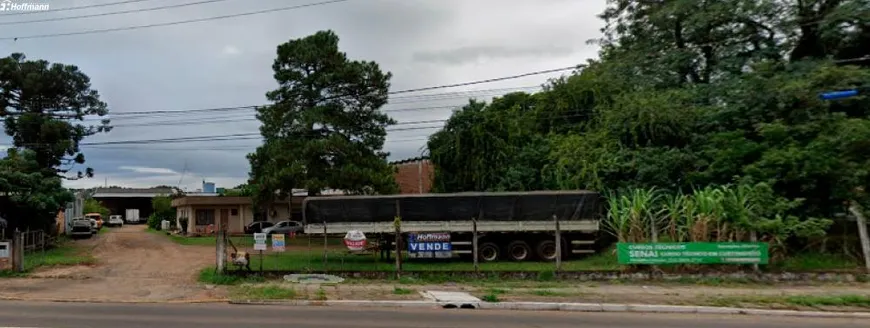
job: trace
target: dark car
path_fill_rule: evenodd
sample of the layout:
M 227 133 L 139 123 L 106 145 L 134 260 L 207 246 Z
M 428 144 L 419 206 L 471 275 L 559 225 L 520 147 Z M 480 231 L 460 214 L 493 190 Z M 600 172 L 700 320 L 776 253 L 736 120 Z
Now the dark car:
M 261 233 L 263 229 L 268 228 L 274 226 L 274 223 L 266 221 L 257 221 L 249 224 L 244 227 L 245 234 Z

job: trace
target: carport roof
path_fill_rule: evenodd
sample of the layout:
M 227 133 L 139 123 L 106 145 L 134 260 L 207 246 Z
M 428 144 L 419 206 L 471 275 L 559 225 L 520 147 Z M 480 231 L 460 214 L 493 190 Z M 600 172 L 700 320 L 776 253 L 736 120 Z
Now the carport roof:
M 161 195 L 170 195 L 174 193 L 173 188 L 95 188 L 92 198 L 152 198 Z
M 186 196 L 174 199 L 173 198 L 171 205 L 175 207 L 193 205 L 249 205 L 253 203 L 251 197 L 237 196 Z M 288 200 L 275 201 L 278 203 L 286 204 Z

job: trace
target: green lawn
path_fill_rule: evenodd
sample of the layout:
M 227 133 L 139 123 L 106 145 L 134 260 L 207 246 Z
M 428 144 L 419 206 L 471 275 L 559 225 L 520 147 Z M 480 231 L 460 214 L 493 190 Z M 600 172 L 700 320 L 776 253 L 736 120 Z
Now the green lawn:
M 781 270 L 795 272 L 817 271 L 836 270 L 853 270 L 862 266 L 863 262 L 858 259 L 836 254 L 808 253 L 799 253 L 786 258 L 778 263 L 773 263 L 772 267 Z
M 395 260 L 381 260 L 373 255 L 354 255 L 342 250 L 334 249 L 327 252 L 326 263 L 324 263 L 323 250 L 314 248 L 311 252 L 303 251 L 265 254 L 262 258 L 262 268 L 267 271 L 333 271 L 340 270 L 367 271 L 393 271 L 395 267 Z M 457 259 L 448 261 L 436 260 L 404 260 L 403 271 L 470 271 L 474 269 L 471 261 Z M 581 259 L 562 262 L 562 270 L 569 271 L 582 271 L 611 270 L 620 269 L 614 256 L 607 254 L 598 254 Z M 480 271 L 521 271 L 542 272 L 555 270 L 555 263 L 547 262 L 514 262 L 504 261 L 502 262 L 480 263 Z M 251 269 L 259 270 L 261 263 L 261 257 L 257 254 L 252 254 Z
M 395 260 L 381 260 L 373 254 L 361 255 L 349 254 L 342 246 L 342 238 L 331 238 L 327 239 L 328 249 L 325 264 L 323 253 L 323 238 L 318 236 L 303 236 L 286 240 L 288 251 L 280 253 L 269 251 L 265 253 L 261 261 L 260 255 L 252 251 L 253 236 L 230 236 L 231 241 L 236 247 L 252 252 L 251 268 L 257 272 L 261 266 L 266 271 L 395 271 Z M 777 263 L 772 263 L 767 269 L 795 272 L 842 270 L 854 270 L 860 267 L 860 262 L 856 259 L 828 254 L 805 253 L 793 255 Z M 584 271 L 617 270 L 626 268 L 617 263 L 616 256 L 612 249 L 580 259 L 569 260 L 562 263 L 561 271 Z M 455 259 L 450 261 L 436 260 L 404 260 L 403 271 L 442 271 L 470 271 L 474 269 L 472 261 Z M 490 263 L 480 263 L 480 270 L 485 272 L 498 271 L 513 271 L 550 272 L 555 270 L 555 264 L 548 262 L 518 262 L 502 261 Z M 210 246 L 215 245 L 215 237 L 188 237 L 172 235 L 166 237 L 179 244 Z M 672 267 L 680 265 L 663 265 L 662 268 Z M 166 236 L 166 233 L 154 232 Z
M 152 230 L 148 230 L 153 233 L 163 235 L 169 238 L 174 242 L 183 245 L 188 245 L 211 246 L 216 245 L 216 236 L 207 236 L 193 237 L 174 235 L 166 235 L 166 232 Z M 293 239 L 287 238 L 285 242 L 286 246 L 308 246 L 310 242 L 313 247 L 323 246 L 323 237 L 315 237 L 309 238 L 305 236 L 299 236 Z M 228 240 L 237 247 L 251 248 L 254 242 L 252 234 L 244 236 L 231 236 Z M 327 244 L 331 246 L 343 245 L 342 238 L 327 238 Z
M 870 296 L 854 294 L 852 295 L 812 295 L 790 296 L 735 296 L 729 297 L 725 296 L 717 297 L 712 297 L 706 300 L 708 304 L 716 306 L 739 307 L 748 304 L 764 305 L 774 307 L 791 307 L 791 306 L 816 308 L 825 307 L 849 307 L 870 308 Z
M 25 254 L 24 259 L 25 270 L 28 271 L 41 267 L 79 265 L 88 265 L 95 264 L 96 260 L 87 249 L 80 248 L 70 243 L 63 243 L 54 248 L 44 252 L 38 251 Z

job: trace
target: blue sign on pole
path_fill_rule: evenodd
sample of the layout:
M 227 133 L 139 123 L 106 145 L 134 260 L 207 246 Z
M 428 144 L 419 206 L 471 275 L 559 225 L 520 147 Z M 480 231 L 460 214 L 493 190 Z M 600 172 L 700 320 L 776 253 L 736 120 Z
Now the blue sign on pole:
M 409 256 L 413 258 L 448 258 L 452 257 L 452 245 L 450 241 L 450 234 L 445 232 L 441 232 L 437 233 L 410 233 L 408 236 L 408 248 Z
M 819 96 L 823 100 L 833 100 L 851 97 L 858 95 L 858 90 L 844 90 L 842 91 L 836 91 L 823 93 Z
M 833 91 L 822 93 L 819 95 L 820 99 L 825 100 L 834 100 L 870 94 L 870 87 L 866 86 L 859 86 L 854 89 Z

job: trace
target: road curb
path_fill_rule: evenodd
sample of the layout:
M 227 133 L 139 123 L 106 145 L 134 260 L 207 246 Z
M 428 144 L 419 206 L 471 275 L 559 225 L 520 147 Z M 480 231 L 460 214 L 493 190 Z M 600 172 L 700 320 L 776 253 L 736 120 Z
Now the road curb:
M 323 301 L 309 300 L 267 301 L 251 300 L 232 300 L 227 303 L 237 305 L 274 305 L 297 306 L 347 306 L 370 307 L 405 308 L 440 308 L 439 303 L 428 301 L 416 301 L 362 300 L 327 300 Z
M 203 299 L 181 300 L 170 300 L 166 301 L 156 300 L 111 300 L 89 299 L 62 299 L 40 298 L 29 298 L 17 297 L 1 296 L 0 300 L 5 301 L 45 302 L 64 303 L 79 303 L 116 304 L 193 304 L 216 303 L 227 303 L 229 299 Z
M 480 302 L 472 305 L 479 309 L 488 310 L 554 311 L 581 312 L 644 313 L 738 315 L 827 318 L 853 318 L 870 319 L 870 312 L 835 312 L 755 309 L 723 307 L 631 304 L 593 303 L 559 303 L 537 302 L 502 302 L 498 303 Z M 348 306 L 402 308 L 440 308 L 444 305 L 431 301 L 384 301 L 362 300 L 338 300 L 316 301 L 301 300 L 281 301 L 232 300 L 229 304 L 246 305 L 274 305 L 297 306 Z

